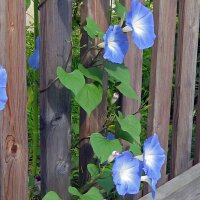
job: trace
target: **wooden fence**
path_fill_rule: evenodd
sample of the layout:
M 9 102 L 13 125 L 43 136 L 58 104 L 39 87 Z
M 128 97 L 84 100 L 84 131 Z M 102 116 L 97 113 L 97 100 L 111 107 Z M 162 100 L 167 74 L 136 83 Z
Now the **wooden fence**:
M 197 55 L 198 45 L 200 0 L 154 0 L 154 7 L 155 31 L 157 36 L 152 53 L 149 95 L 150 93 L 148 120 L 148 136 L 154 132 L 158 134 L 162 145 L 171 159 L 169 173 L 167 173 L 167 161 L 162 169 L 162 178 L 159 184 L 161 185 L 200 162 L 200 98 L 195 106 L 195 118 L 194 114 L 194 98 L 196 82 L 200 82 L 199 77 L 200 66 L 197 67 Z M 41 92 L 40 97 L 41 129 L 41 161 L 42 195 L 51 190 L 56 191 L 64 200 L 68 199 L 67 188 L 69 184 L 70 162 L 70 94 L 57 82 L 48 87 L 49 83 L 56 78 L 56 69 L 59 64 L 70 70 L 71 61 L 71 44 L 65 42 L 70 40 L 72 32 L 72 4 L 71 0 L 48 0 L 40 7 L 41 37 L 41 52 L 40 85 Z M 0 63 L 4 65 L 8 72 L 8 87 L 7 91 L 9 99 L 5 110 L 0 115 L 0 200 L 28 200 L 27 192 L 28 170 L 28 160 L 26 110 L 26 77 L 25 42 L 25 7 L 24 0 L 0 0 Z M 106 109 L 106 77 L 104 77 L 104 101 L 92 114 L 88 119 L 85 113 L 81 110 L 80 119 L 80 178 L 83 184 L 87 177 L 86 166 L 90 161 L 92 155 L 91 147 L 87 138 L 92 131 L 97 131 L 104 124 Z M 81 12 L 81 24 L 89 16 L 95 20 L 104 31 L 108 28 L 108 20 L 109 0 L 84 0 Z M 132 74 L 132 85 L 141 97 L 142 79 L 142 70 L 143 54 L 132 44 L 124 62 L 129 68 Z M 124 114 L 133 113 L 138 110 L 141 105 L 137 102 L 122 98 L 121 108 Z M 163 185 L 159 191 L 169 191 L 169 194 L 165 193 L 165 198 L 161 195 L 160 199 L 183 199 L 180 195 L 175 198 L 172 193 L 172 183 L 168 182 L 168 186 Z M 81 56 L 92 45 L 90 39 L 83 33 L 81 43 L 89 45 L 81 51 Z M 199 171 L 200 165 L 195 166 L 188 171 L 193 178 L 197 174 L 193 171 Z M 191 158 L 191 143 L 195 137 L 194 158 Z M 170 123 L 172 126 L 172 139 L 168 150 L 169 132 Z M 140 197 L 147 193 L 148 189 L 147 187 L 136 197 Z M 182 178 L 174 179 L 176 183 L 185 180 L 186 175 Z M 130 5 L 130 0 L 120 0 L 126 5 Z M 185 191 L 195 193 L 194 186 Z M 200 83 L 197 94 L 200 97 Z M 149 199 L 148 195 L 143 199 Z M 172 85 L 174 78 L 176 82 Z M 90 55 L 86 58 L 90 60 Z

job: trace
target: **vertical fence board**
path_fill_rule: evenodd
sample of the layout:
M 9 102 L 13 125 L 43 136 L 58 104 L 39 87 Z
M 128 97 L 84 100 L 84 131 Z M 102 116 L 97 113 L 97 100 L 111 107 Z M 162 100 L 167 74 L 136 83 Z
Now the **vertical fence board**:
M 168 137 L 170 114 L 171 95 L 172 81 L 173 68 L 174 52 L 175 30 L 176 24 L 176 16 L 177 0 L 170 1 L 162 0 L 154 0 L 154 10 L 155 30 L 157 37 L 153 48 L 151 69 L 150 86 L 150 106 L 148 120 L 148 135 L 151 135 L 153 133 L 157 133 L 159 137 L 161 145 L 167 153 L 168 149 Z M 166 182 L 166 162 L 162 169 L 162 178 L 161 183 Z
M 195 143 L 196 141 L 195 146 L 195 153 L 194 164 L 196 164 L 200 162 L 200 80 L 199 78 L 198 94 L 197 110 L 196 125 L 196 136 Z M 198 0 L 199 12 L 199 18 L 200 16 L 200 0 Z
M 191 143 L 193 123 L 193 117 L 194 95 L 195 88 L 196 68 L 197 51 L 198 41 L 198 36 L 199 18 L 197 17 L 199 12 L 198 5 L 198 1 L 194 0 L 186 1 L 188 0 L 179 0 L 179 32 L 178 37 L 177 56 L 176 75 L 174 108 L 173 125 L 172 155 L 172 165 L 171 178 L 181 173 L 187 169 L 190 160 L 191 152 Z
M 106 116 L 106 93 L 107 89 L 106 85 L 107 85 L 106 77 L 104 77 L 103 84 L 104 91 L 102 103 L 92 112 L 89 118 L 87 117 L 85 112 L 81 109 L 80 126 L 80 149 L 79 153 L 80 161 L 80 183 L 81 185 L 85 183 L 87 178 L 87 165 L 92 157 L 92 149 L 89 143 L 88 138 L 92 132 L 99 131 L 102 127 L 105 122 Z M 108 20 L 109 0 L 84 0 L 81 10 L 81 25 L 83 26 L 87 17 L 91 17 L 99 26 L 103 31 L 106 31 L 108 27 Z M 98 44 L 98 41 L 93 42 L 87 35 L 83 29 L 82 31 L 81 46 L 87 44 L 86 48 L 81 48 L 81 60 L 83 64 L 88 64 L 97 52 L 95 51 L 91 51 L 87 53 L 90 48 L 96 44 Z
M 0 64 L 4 65 L 6 68 L 8 76 L 7 88 L 8 100 L 5 110 L 0 113 L 0 174 L 1 178 L 0 183 L 0 200 L 28 200 L 28 188 L 27 184 L 28 178 L 27 173 L 28 159 L 27 154 L 28 154 L 26 118 L 26 75 L 25 42 L 25 5 L 24 0 L 13 1 L 11 0 L 0 0 L 0 43 L 1 47 L 0 56 Z
M 51 190 L 56 191 L 63 200 L 70 199 L 67 193 L 67 189 L 69 185 L 70 159 L 70 146 L 71 142 L 70 127 L 70 96 L 68 91 L 57 81 L 52 84 L 48 89 L 41 92 L 40 98 L 41 120 L 41 169 L 42 183 L 41 187 L 42 191 L 42 195 Z M 40 9 L 41 11 L 41 58 L 40 63 L 41 69 L 40 82 L 40 86 L 42 90 L 48 86 L 56 77 L 56 72 L 57 66 L 61 66 L 69 72 L 70 62 L 67 63 L 68 58 L 71 54 L 71 43 L 66 41 L 71 41 L 72 23 L 72 4 L 71 0 L 61 0 L 57 1 L 51 0 L 47 0 Z
M 142 79 L 142 51 L 137 48 L 132 39 L 132 33 L 128 33 L 129 45 L 129 49 L 127 54 L 125 58 L 125 64 L 129 69 L 131 73 L 131 83 L 133 87 L 136 91 L 139 97 L 140 95 L 141 97 Z M 136 113 L 139 110 L 141 102 L 132 100 L 129 98 L 123 96 L 122 99 L 122 111 L 124 115 Z M 130 8 L 131 4 L 131 0 L 125 0 L 121 1 L 127 8 Z

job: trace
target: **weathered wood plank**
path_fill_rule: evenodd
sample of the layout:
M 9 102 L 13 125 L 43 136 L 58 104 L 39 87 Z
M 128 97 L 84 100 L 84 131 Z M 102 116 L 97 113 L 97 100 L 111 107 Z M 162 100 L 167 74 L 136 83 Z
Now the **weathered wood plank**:
M 153 48 L 151 68 L 150 83 L 150 99 L 149 104 L 150 106 L 148 120 L 148 133 L 149 137 L 152 133 L 157 133 L 159 137 L 161 145 L 167 153 L 168 149 L 168 134 L 169 130 L 170 110 L 171 100 L 172 78 L 173 70 L 174 50 L 175 34 L 176 20 L 176 16 L 177 0 L 172 1 L 158 0 L 154 0 L 154 9 L 155 31 L 157 37 Z M 160 183 L 166 182 L 166 162 L 162 169 L 162 179 Z
M 42 195 L 51 190 L 56 191 L 63 200 L 69 199 L 67 191 L 69 184 L 70 160 L 70 148 L 71 144 L 70 125 L 70 94 L 66 89 L 62 87 L 60 83 L 56 82 L 49 87 L 48 89 L 41 93 L 40 98 L 41 120 L 41 169 L 42 183 L 41 187 L 42 191 Z M 51 0 L 47 0 L 40 9 L 41 19 L 41 48 L 40 73 L 41 71 L 40 80 L 40 85 L 41 89 L 46 88 L 56 77 L 56 72 L 57 66 L 63 66 L 64 69 L 69 70 L 71 62 L 67 63 L 68 58 L 71 54 L 71 43 L 66 41 L 71 41 L 72 23 L 72 4 L 71 0 L 61 0 L 57 1 Z
M 129 69 L 131 73 L 131 84 L 137 93 L 139 97 L 141 97 L 142 79 L 142 51 L 137 48 L 132 39 L 132 33 L 128 33 L 129 45 L 129 49 L 127 54 L 125 58 L 125 64 Z M 136 113 L 139 110 L 141 103 L 140 101 L 132 100 L 129 98 L 123 96 L 122 98 L 122 102 L 121 109 L 122 107 L 122 112 L 124 115 Z M 121 0 L 122 3 L 128 8 L 130 8 L 132 0 Z M 143 0 L 140 1 L 143 2 Z
M 171 178 L 179 174 L 188 169 L 188 165 L 190 160 L 191 154 L 191 144 L 193 121 L 194 93 L 195 91 L 196 66 L 197 56 L 198 36 L 199 24 L 199 16 L 198 1 L 194 0 L 189 1 L 185 0 L 179 0 L 179 26 L 178 39 L 177 54 L 176 61 L 177 59 L 176 72 L 175 92 L 174 99 L 174 105 L 173 128 L 172 151 Z
M 106 102 L 107 82 L 106 77 L 104 77 L 103 84 L 104 91 L 102 103 L 92 112 L 89 118 L 87 117 L 85 112 L 81 109 L 80 122 L 80 148 L 79 155 L 80 159 L 79 163 L 80 169 L 80 183 L 81 185 L 85 183 L 87 179 L 87 164 L 90 162 L 93 155 L 91 146 L 89 142 L 88 138 L 92 132 L 99 131 L 101 130 L 106 118 Z M 103 31 L 106 31 L 108 27 L 108 20 L 109 0 L 84 0 L 82 5 L 81 12 L 81 25 L 84 25 L 86 17 L 91 17 L 99 26 Z M 82 30 L 81 46 L 87 44 L 86 48 L 81 48 L 81 59 L 82 63 L 87 65 L 91 60 L 97 53 L 96 51 L 91 51 L 88 53 L 86 53 L 91 47 L 98 44 L 98 41 L 94 41 L 89 38 L 84 30 Z
M 198 91 L 198 95 L 197 110 L 196 125 L 196 137 L 195 141 L 196 141 L 195 147 L 195 151 L 194 164 L 198 164 L 196 163 L 200 162 L 200 78 L 199 80 Z M 198 0 L 199 8 L 199 18 L 200 16 L 200 0 Z
M 198 164 L 188 170 L 182 174 L 176 177 L 159 188 L 158 187 L 157 193 L 157 195 L 156 199 L 159 200 L 195 200 L 200 199 L 199 187 L 200 183 L 200 164 Z M 150 200 L 152 199 L 151 194 L 149 194 L 140 199 L 141 200 Z
M 28 188 L 27 184 L 28 176 L 28 160 L 27 129 L 26 122 L 27 118 L 26 113 L 26 75 L 25 30 L 25 5 L 24 0 L 19 0 L 15 1 L 9 0 L 0 0 L 0 44 L 1 48 L 0 55 L 0 64 L 6 67 L 8 75 L 7 89 L 8 99 L 5 111 L 0 113 L 0 178 L 1 176 L 0 185 L 0 200 L 28 200 Z

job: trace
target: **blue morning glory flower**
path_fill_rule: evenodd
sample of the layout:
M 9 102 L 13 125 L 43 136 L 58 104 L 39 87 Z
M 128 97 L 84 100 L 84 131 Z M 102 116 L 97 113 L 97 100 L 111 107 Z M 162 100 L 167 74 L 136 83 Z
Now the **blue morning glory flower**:
M 120 26 L 116 25 L 114 27 L 112 26 L 109 27 L 104 36 L 105 50 L 105 52 L 103 56 L 104 58 L 114 63 L 119 63 L 119 64 L 123 63 L 124 58 L 128 50 L 128 45 L 129 47 L 127 35 L 124 33 L 123 32 Z
M 116 189 L 117 191 L 120 195 L 131 194 L 135 194 L 139 192 L 140 184 L 141 180 L 142 168 L 142 162 L 135 158 L 134 157 L 129 151 L 126 151 L 116 156 L 115 161 L 113 165 L 112 172 L 114 184 L 116 185 Z
M 108 132 L 106 137 L 108 141 L 109 140 L 114 140 L 115 139 L 115 135 L 113 133 L 109 132 Z
M 156 36 L 154 32 L 154 20 L 152 12 L 146 7 L 138 0 L 133 0 L 131 6 L 131 10 L 127 13 L 126 20 L 126 24 L 131 31 L 132 29 L 132 37 L 134 42 L 137 46 L 140 49 L 144 49 L 153 46 Z
M 28 64 L 30 65 L 32 69 L 37 70 L 39 67 L 40 50 L 40 40 L 39 35 L 36 39 L 36 47 L 33 53 L 29 58 L 28 60 Z
M 7 75 L 6 71 L 3 67 L 3 66 L 0 65 L 0 111 L 2 111 L 4 109 L 8 98 L 7 99 L 6 89 Z
M 160 172 L 161 168 L 164 163 L 165 159 L 165 152 L 161 146 L 160 145 L 158 137 L 156 134 L 153 134 L 152 136 L 145 141 L 143 148 L 143 154 L 144 170 L 146 174 L 149 178 L 154 180 L 157 181 L 161 176 Z
M 147 176 L 142 176 L 141 179 L 141 181 L 147 182 L 150 186 L 151 187 L 152 199 L 155 200 L 156 198 L 156 187 L 157 181 L 153 179 L 151 179 Z

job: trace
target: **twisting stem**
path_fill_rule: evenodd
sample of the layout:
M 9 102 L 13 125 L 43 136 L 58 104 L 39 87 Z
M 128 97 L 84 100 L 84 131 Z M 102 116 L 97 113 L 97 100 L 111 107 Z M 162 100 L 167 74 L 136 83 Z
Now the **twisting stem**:
M 50 82 L 46 88 L 40 90 L 40 93 L 43 93 L 44 92 L 52 86 L 58 79 L 58 77 L 57 77 L 52 81 Z M 72 53 L 72 49 L 71 47 L 70 53 L 66 62 L 66 65 L 65 70 L 66 70 L 71 59 Z
M 52 81 L 50 82 L 46 88 L 40 90 L 40 93 L 43 93 L 44 92 L 52 86 L 52 84 L 54 84 L 58 79 L 58 77 L 57 77 Z

